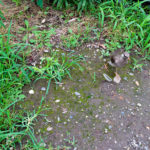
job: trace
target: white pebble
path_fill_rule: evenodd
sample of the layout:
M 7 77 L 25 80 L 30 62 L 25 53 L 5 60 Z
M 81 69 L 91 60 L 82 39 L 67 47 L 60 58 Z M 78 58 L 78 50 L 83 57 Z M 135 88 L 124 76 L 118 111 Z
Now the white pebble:
M 143 106 L 139 103 L 137 103 L 137 106 L 139 107 Z
M 47 49 L 45 49 L 44 52 L 47 53 L 50 51 Z
M 34 90 L 29 90 L 29 94 L 34 94 Z
M 43 19 L 41 23 L 45 23 L 46 21 L 46 19 Z
M 46 147 L 46 144 L 45 143 L 41 143 L 40 146 L 42 147 Z
M 53 128 L 49 126 L 47 129 L 47 131 L 52 131 L 53 129 Z
M 54 102 L 58 103 L 60 102 L 60 101 L 59 99 Z
M 80 93 L 79 92 L 75 92 L 76 97 L 77 96 L 80 96 Z
M 41 91 L 46 91 L 46 89 L 47 88 L 43 87 L 42 86 Z
M 98 115 L 95 115 L 95 118 L 98 118 Z

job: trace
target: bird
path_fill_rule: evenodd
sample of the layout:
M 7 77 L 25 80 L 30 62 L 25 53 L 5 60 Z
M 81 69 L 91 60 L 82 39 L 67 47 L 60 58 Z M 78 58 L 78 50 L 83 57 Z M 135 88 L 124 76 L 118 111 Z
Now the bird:
M 112 53 L 110 57 L 110 61 L 108 61 L 108 64 L 111 66 L 116 68 L 115 75 L 114 79 L 112 80 L 116 83 L 120 83 L 121 79 L 121 78 L 117 72 L 117 68 L 119 68 L 123 67 L 127 64 L 129 59 L 130 59 L 130 54 L 127 52 L 123 50 L 125 49 L 120 48 L 122 49 L 118 49 Z M 106 79 L 106 78 L 104 75 L 105 79 Z
M 110 57 L 110 61 L 108 62 L 109 64 L 110 65 L 116 68 L 125 66 L 128 62 L 128 61 L 130 58 L 130 54 L 122 49 L 117 49 L 119 50 L 114 51 Z

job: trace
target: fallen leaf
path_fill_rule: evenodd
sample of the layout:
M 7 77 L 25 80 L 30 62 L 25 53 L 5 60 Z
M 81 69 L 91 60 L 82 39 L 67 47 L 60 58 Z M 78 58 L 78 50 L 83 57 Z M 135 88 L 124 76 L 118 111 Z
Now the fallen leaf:
M 121 76 L 120 78 L 119 74 L 116 73 L 116 75 L 113 80 L 115 83 L 119 84 L 121 80 Z

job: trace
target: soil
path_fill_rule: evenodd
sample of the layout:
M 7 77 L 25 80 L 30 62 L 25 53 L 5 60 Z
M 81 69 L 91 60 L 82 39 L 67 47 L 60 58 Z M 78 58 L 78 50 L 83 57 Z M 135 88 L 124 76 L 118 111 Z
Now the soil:
M 103 72 L 113 77 L 115 69 L 106 70 L 105 65 L 107 59 L 100 57 L 104 41 L 104 36 L 100 40 L 92 43 L 87 43 L 77 49 L 76 50 L 76 54 L 82 54 L 86 59 L 86 63 L 81 64 L 85 71 L 82 72 L 75 68 L 71 71 L 72 76 L 72 80 L 67 77 L 60 84 L 51 83 L 48 95 L 46 97 L 42 105 L 44 110 L 41 113 L 45 115 L 37 118 L 34 128 L 36 137 L 40 143 L 42 137 L 45 149 L 49 148 L 51 144 L 55 148 L 61 147 L 62 149 L 79 150 L 150 150 L 150 73 L 150 69 L 148 61 L 147 66 L 141 71 L 132 71 L 130 68 L 130 63 L 126 67 L 118 69 L 118 72 L 122 79 L 120 83 L 118 84 L 111 82 L 107 82 L 103 76 Z M 33 83 L 29 86 L 24 87 L 23 91 L 26 96 L 24 103 L 19 105 L 24 109 L 29 110 L 37 110 L 41 102 L 42 97 L 45 96 L 45 91 L 40 90 L 42 87 L 47 88 L 48 81 L 44 80 L 40 80 L 35 83 Z M 41 30 L 48 29 L 47 23 L 57 27 L 55 36 L 50 41 L 56 46 L 60 43 L 60 34 L 65 34 L 70 26 L 70 24 L 64 24 L 65 21 L 60 18 L 61 12 L 50 10 L 46 17 L 46 23 L 41 28 Z M 14 20 L 12 28 L 15 34 L 20 38 L 24 35 L 15 32 L 19 27 L 24 25 L 24 19 L 28 17 L 27 12 L 23 12 L 23 15 L 17 17 L 19 12 L 24 9 L 17 7 L 10 1 L 5 2 L 5 5 L 0 7 L 5 11 L 10 10 L 6 17 Z M 41 10 L 37 7 L 32 9 L 33 5 L 29 5 L 30 10 L 37 10 L 33 12 L 34 16 L 29 19 L 31 25 L 40 25 L 44 15 L 36 12 Z M 84 22 L 89 21 L 86 17 L 82 17 L 83 21 L 82 27 L 84 28 Z M 32 96 L 28 93 L 32 89 L 36 92 Z M 60 49 L 59 52 L 64 54 L 64 49 Z M 10 23 L 5 22 L 6 25 Z

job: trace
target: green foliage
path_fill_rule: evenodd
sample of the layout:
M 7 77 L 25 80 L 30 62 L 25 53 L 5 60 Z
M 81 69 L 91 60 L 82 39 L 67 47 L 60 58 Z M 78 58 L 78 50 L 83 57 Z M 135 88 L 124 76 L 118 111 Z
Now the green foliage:
M 4 14 L 3 14 L 1 10 L 0 11 L 0 28 L 3 27 L 5 27 L 4 23 L 3 25 L 3 20 L 5 20 Z M 0 0 L 0 4 L 2 4 L 3 6 L 3 4 Z
M 142 7 L 142 3 L 144 2 L 140 2 L 130 3 L 131 2 L 125 0 L 119 3 L 120 2 L 115 2 L 111 0 L 105 2 L 98 5 L 97 9 L 93 10 L 92 11 L 92 12 L 96 18 L 97 18 L 101 28 L 104 24 L 104 20 L 107 25 L 107 27 L 103 29 L 108 31 L 107 32 L 107 38 L 106 40 L 107 50 L 112 51 L 114 51 L 116 48 L 125 47 L 126 50 L 129 51 L 133 48 L 135 53 L 145 56 L 144 57 L 144 59 L 146 59 L 150 60 L 150 34 L 149 36 L 150 30 L 150 14 L 150 10 L 147 10 L 147 13 Z M 140 51 L 135 51 L 135 49 L 140 49 Z M 106 55 L 106 50 L 103 55 Z M 137 65 L 135 65 L 135 68 L 137 68 Z
M 41 48 L 45 46 L 49 48 L 53 47 L 52 46 L 51 42 L 50 44 L 50 39 L 52 35 L 55 35 L 55 29 L 51 28 L 50 30 L 41 30 L 43 31 L 37 30 L 33 31 L 32 34 L 35 35 L 31 38 L 29 40 L 30 43 L 36 45 L 37 48 Z
M 44 57 L 41 59 L 41 63 L 40 67 L 33 67 L 33 70 L 38 74 L 39 78 L 54 79 L 57 84 L 58 81 L 61 82 L 63 77 L 66 75 L 68 75 L 71 79 L 70 69 L 74 66 L 78 66 L 82 71 L 82 69 L 78 63 L 79 62 L 82 60 L 83 60 L 83 58 L 82 56 L 78 57 L 79 56 L 74 55 L 71 53 L 67 55 L 64 54 L 59 56 L 57 52 L 51 52 L 51 56 Z
M 87 11 L 87 10 L 95 8 L 95 4 L 98 3 L 102 2 L 100 1 L 102 0 L 54 0 L 53 5 L 54 7 L 55 5 L 57 9 L 68 8 L 69 6 L 73 6 L 76 7 L 78 12 Z
M 16 108 L 16 105 L 19 106 L 17 103 L 24 100 L 25 96 L 22 92 L 23 85 L 30 83 L 32 79 L 36 79 L 36 80 L 44 78 L 50 80 L 48 81 L 54 80 L 55 82 L 62 81 L 63 77 L 67 75 L 71 78 L 70 71 L 72 67 L 77 66 L 82 69 L 78 63 L 82 58 L 71 53 L 67 55 L 63 54 L 62 55 L 52 51 L 41 59 L 41 66 L 28 66 L 26 63 L 26 58 L 25 53 L 27 48 L 32 46 L 27 43 L 20 43 L 12 44 L 11 41 L 13 41 L 14 35 L 10 34 L 11 24 L 8 29 L 7 34 L 0 34 L 0 50 L 1 48 L 0 55 L 0 94 L 0 149 L 8 149 L 12 146 L 15 150 L 16 144 L 20 144 L 22 147 L 22 139 L 26 137 L 30 137 L 25 145 L 21 149 L 27 148 L 34 149 L 41 149 L 42 147 L 36 140 L 32 126 L 34 121 L 35 121 L 37 116 L 41 114 L 42 108 L 42 103 L 44 99 L 42 97 L 41 104 L 38 110 L 31 112 L 27 112 L 22 109 Z M 28 22 L 26 19 L 25 24 L 25 28 L 21 28 L 21 31 L 27 35 L 27 39 L 31 44 L 35 44 L 37 48 L 46 47 L 47 49 L 51 49 L 51 45 L 48 44 L 50 39 L 51 35 L 55 33 L 54 28 L 48 31 L 42 30 L 44 31 L 34 31 L 35 27 L 30 27 Z M 33 41 L 29 38 L 30 33 L 35 34 L 35 39 L 32 39 Z M 49 89 L 50 83 L 49 81 L 48 87 Z
M 28 20 L 25 20 L 24 23 L 25 23 L 25 27 L 21 27 L 19 30 L 21 31 L 19 32 L 22 32 L 26 33 L 23 39 L 23 41 L 26 41 L 26 43 L 29 43 L 29 36 L 32 31 L 36 29 L 36 27 L 30 27 L 29 24 Z
M 15 2 L 17 6 L 21 4 L 21 0 L 12 0 L 12 2 Z

